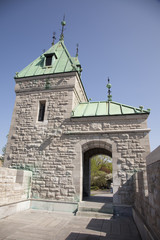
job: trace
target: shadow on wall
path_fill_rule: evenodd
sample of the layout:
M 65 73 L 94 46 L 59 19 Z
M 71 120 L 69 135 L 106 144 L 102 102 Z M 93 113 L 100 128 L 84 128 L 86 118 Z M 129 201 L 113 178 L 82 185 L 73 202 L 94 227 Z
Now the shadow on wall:
M 160 239 L 160 186 L 160 160 L 156 160 L 148 164 L 147 165 L 147 170 L 138 172 L 134 175 L 134 188 L 135 196 L 134 207 L 136 220 L 137 219 L 139 218 L 142 223 L 141 225 L 145 225 L 155 240 L 156 239 Z M 158 153 L 158 159 L 160 158 L 160 148 L 159 146 Z

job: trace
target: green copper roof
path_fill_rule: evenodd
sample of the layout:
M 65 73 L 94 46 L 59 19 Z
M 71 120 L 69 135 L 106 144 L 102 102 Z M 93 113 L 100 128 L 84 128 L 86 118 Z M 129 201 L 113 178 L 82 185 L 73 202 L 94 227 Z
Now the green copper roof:
M 28 66 L 18 73 L 17 72 L 15 78 L 19 78 L 32 76 L 49 74 L 58 73 L 62 73 L 76 71 L 80 74 L 82 70 L 79 62 L 78 57 L 71 57 L 69 53 L 64 44 L 64 41 L 59 41 L 58 43 L 54 45 L 48 50 L 30 64 Z M 51 65 L 47 66 L 45 66 L 46 64 L 46 56 L 52 56 L 52 61 Z
M 129 106 L 115 102 L 111 101 L 106 101 L 108 102 L 103 101 L 105 102 L 91 102 L 81 103 L 76 107 L 74 111 L 72 111 L 72 117 L 83 117 L 96 116 L 100 116 L 117 115 L 136 114 L 145 114 L 145 113 L 149 114 L 150 110 L 143 110 L 143 107 L 136 108 L 131 106 Z

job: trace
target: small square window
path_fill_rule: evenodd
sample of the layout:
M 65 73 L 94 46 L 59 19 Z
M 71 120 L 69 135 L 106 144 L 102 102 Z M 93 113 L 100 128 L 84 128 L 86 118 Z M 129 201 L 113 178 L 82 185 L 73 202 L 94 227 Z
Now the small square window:
M 53 57 L 54 54 L 52 53 L 48 54 L 45 54 L 45 63 L 44 61 L 45 66 L 51 66 L 54 58 Z
M 50 56 L 46 56 L 46 66 L 48 66 L 52 65 L 52 55 L 48 55 Z

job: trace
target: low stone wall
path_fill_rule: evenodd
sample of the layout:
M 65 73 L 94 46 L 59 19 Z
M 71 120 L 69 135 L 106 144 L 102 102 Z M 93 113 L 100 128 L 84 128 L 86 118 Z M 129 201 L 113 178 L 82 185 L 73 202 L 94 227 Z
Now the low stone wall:
M 30 198 L 31 188 L 31 186 L 32 172 L 28 171 L 13 169 L 5 168 L 1 167 L 3 168 L 0 168 L 0 206 L 6 205 L 11 203 L 15 203 L 17 202 L 26 200 Z
M 133 215 L 138 228 L 141 233 L 142 237 L 142 239 L 160 239 L 160 146 L 147 156 L 146 160 L 147 168 L 146 166 L 146 171 L 141 171 L 136 173 L 134 176 L 135 190 L 134 188 L 135 197 Z

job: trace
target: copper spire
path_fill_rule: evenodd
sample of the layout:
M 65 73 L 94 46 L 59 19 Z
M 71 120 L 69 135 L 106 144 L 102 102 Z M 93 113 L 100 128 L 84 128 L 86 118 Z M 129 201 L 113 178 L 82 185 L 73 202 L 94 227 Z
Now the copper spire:
M 108 101 L 112 101 L 111 89 L 110 91 L 111 87 L 110 80 L 108 77 L 108 82 L 107 86 L 108 90 Z
M 79 45 L 80 44 L 77 44 L 76 53 L 76 57 L 78 57 Z
M 53 35 L 52 39 L 53 37 L 52 46 L 53 46 L 55 42 L 56 38 L 55 36 L 56 34 L 57 33 L 53 32 Z
M 61 22 L 62 28 L 62 29 L 60 37 L 60 41 L 62 41 L 64 38 L 64 27 L 66 24 L 65 20 L 65 16 L 64 14 L 63 21 Z

